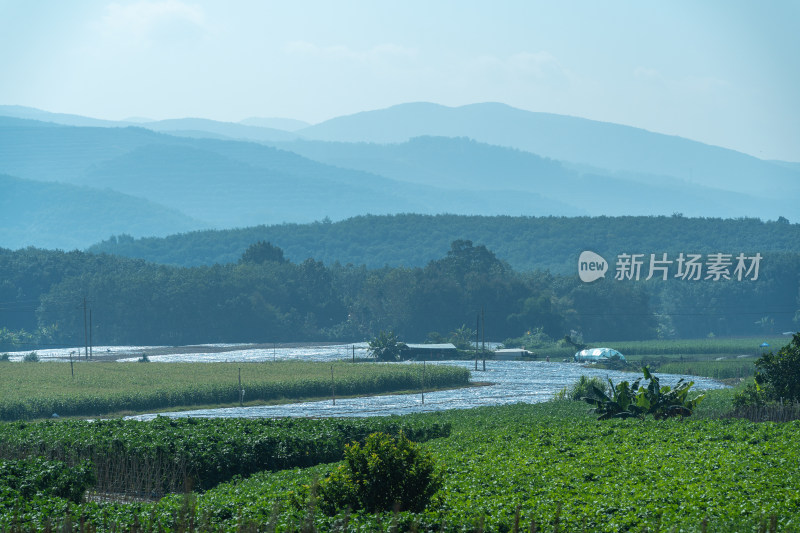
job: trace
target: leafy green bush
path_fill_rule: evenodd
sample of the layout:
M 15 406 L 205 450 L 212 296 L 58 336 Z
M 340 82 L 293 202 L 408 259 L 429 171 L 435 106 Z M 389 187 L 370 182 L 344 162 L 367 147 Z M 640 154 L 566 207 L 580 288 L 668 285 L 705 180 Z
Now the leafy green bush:
M 196 489 L 206 490 L 237 475 L 247 476 L 259 471 L 311 466 L 319 463 L 339 461 L 346 443 L 365 440 L 371 433 L 404 434 L 418 441 L 447 436 L 450 432 L 450 425 L 428 419 L 390 416 L 364 419 L 218 419 L 158 417 L 150 422 L 117 419 L 93 421 L 65 420 L 32 423 L 19 422 L 0 425 L 0 453 L 10 457 L 37 456 L 52 460 L 92 460 L 99 486 L 110 492 L 136 487 L 155 493 L 182 491 L 188 478 Z M 148 470 L 149 476 L 144 475 L 137 465 Z
M 39 362 L 40 360 L 39 356 L 38 356 L 37 352 L 33 351 L 24 356 L 23 359 L 24 362 Z
M 369 342 L 369 353 L 379 361 L 399 361 L 401 358 L 401 351 L 402 343 L 399 342 L 396 334 L 392 331 L 387 332 L 382 330 L 376 337 Z
M 64 498 L 76 503 L 80 503 L 86 490 L 96 482 L 92 465 L 88 460 L 71 467 L 61 461 L 48 461 L 41 458 L 33 458 L 28 460 L 16 460 L 6 461 L 0 460 L 0 489 L 6 489 L 17 493 L 20 498 L 29 499 L 41 493 L 47 495 Z
M 761 355 L 755 362 L 756 369 L 754 381 L 734 397 L 734 405 L 739 408 L 781 401 L 800 401 L 800 334 L 796 333 L 790 343 L 779 350 L 776 355 L 770 352 Z
M 579 380 L 573 384 L 569 388 L 565 387 L 554 395 L 554 400 L 580 400 L 585 397 L 598 397 L 594 391 L 595 388 L 602 391 L 607 394 L 610 392 L 607 384 L 600 378 L 596 376 L 590 378 L 582 374 Z
M 643 378 L 650 381 L 647 387 L 639 385 L 641 378 L 630 384 L 626 381 L 621 382 L 615 387 L 610 379 L 611 397 L 598 387 L 591 386 L 595 397 L 584 397 L 583 400 L 595 407 L 590 411 L 600 415 L 598 420 L 603 420 L 611 418 L 644 418 L 648 415 L 652 415 L 657 420 L 678 416 L 690 416 L 704 395 L 700 395 L 692 399 L 688 399 L 688 392 L 694 382 L 685 382 L 681 378 L 673 390 L 668 386 L 661 387 L 658 378 L 645 366 L 643 370 Z
M 353 443 L 345 447 L 345 463 L 320 483 L 320 506 L 327 514 L 335 514 L 338 510 L 346 508 L 375 512 L 393 510 L 418 512 L 424 509 L 430 499 L 442 484 L 441 476 L 437 473 L 432 457 L 402 433 L 396 438 L 383 433 L 374 433 L 369 435 L 363 445 Z
M 2 353 L 4 354 L 0 354 L 0 362 L 9 362 L 10 360 L 10 354 L 8 353 Z

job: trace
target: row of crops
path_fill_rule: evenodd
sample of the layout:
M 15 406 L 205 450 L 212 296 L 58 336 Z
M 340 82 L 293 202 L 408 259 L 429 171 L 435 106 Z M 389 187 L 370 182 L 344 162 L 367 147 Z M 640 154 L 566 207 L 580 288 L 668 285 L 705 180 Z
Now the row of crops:
M 340 460 L 346 443 L 363 441 L 369 433 L 380 432 L 395 436 L 402 433 L 412 440 L 424 441 L 449 435 L 449 424 L 432 420 L 394 417 L 367 419 L 176 419 L 159 417 L 149 422 L 117 419 L 93 422 L 73 420 L 36 423 L 19 422 L 0 424 L 0 458 L 8 464 L 24 462 L 31 458 L 51 462 L 50 470 L 60 471 L 67 467 L 76 467 L 83 472 L 90 463 L 94 472 L 93 492 L 120 494 L 142 498 L 157 498 L 168 492 L 182 492 L 188 487 L 198 490 L 207 490 L 236 476 L 245 477 L 257 472 L 306 467 Z M 30 484 L 22 483 L 20 491 Z
M 647 355 L 651 356 L 656 355 L 680 357 L 690 356 L 695 357 L 724 355 L 733 356 L 744 355 L 759 356 L 765 349 L 760 344 L 768 344 L 767 350 L 775 350 L 791 341 L 791 336 L 770 335 L 762 338 L 716 338 L 694 339 L 666 339 L 639 341 L 624 341 L 604 343 L 628 356 Z
M 0 420 L 46 418 L 55 413 L 61 416 L 98 416 L 110 413 L 151 411 L 165 408 L 205 405 L 233 405 L 242 399 L 241 390 L 247 402 L 267 402 L 338 396 L 349 396 L 463 386 L 469 383 L 468 369 L 431 365 L 423 373 L 421 365 L 337 362 L 333 364 L 289 361 L 280 362 L 235 364 L 231 363 L 83 363 L 75 365 L 72 371 L 67 363 L 2 363 L 0 378 Z
M 7 511 L 0 513 L 0 529 L 13 527 L 14 522 L 40 528 L 49 520 L 88 524 L 99 530 L 163 530 L 376 531 L 380 530 L 459 531 L 767 531 L 797 531 L 800 527 L 800 447 L 800 422 L 758 424 L 742 420 L 693 417 L 683 420 L 621 420 L 599 421 L 587 414 L 584 403 L 564 401 L 445 412 L 382 420 L 410 434 L 415 426 L 422 431 L 419 440 L 436 436 L 422 445 L 431 452 L 443 476 L 443 486 L 424 511 L 376 514 L 340 512 L 328 517 L 315 506 L 315 485 L 337 467 L 336 463 L 259 472 L 246 477 L 235 477 L 208 490 L 169 495 L 153 503 L 88 502 L 77 505 L 56 497 L 42 497 L 33 508 L 22 503 L 12 511 L 8 499 L 2 499 Z M 301 435 L 320 433 L 323 440 L 347 439 L 347 426 L 323 427 L 313 420 L 280 428 L 296 438 L 300 449 L 312 444 Z M 219 439 L 226 431 L 186 421 L 174 421 L 189 443 Z M 14 423 L 4 429 L 19 442 L 44 438 L 37 431 Z M 364 420 L 360 431 L 380 430 L 379 419 Z M 120 446 L 113 443 L 114 425 L 108 423 L 104 446 Z M 156 426 L 168 435 L 173 421 L 158 420 Z M 166 446 L 153 434 L 154 447 Z

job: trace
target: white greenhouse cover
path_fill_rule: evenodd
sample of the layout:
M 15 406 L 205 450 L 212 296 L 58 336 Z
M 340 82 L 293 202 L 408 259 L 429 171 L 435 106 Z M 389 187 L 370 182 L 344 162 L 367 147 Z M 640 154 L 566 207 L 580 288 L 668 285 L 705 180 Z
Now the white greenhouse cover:
M 618 356 L 623 361 L 625 361 L 625 357 L 619 351 L 609 348 L 594 348 L 590 349 L 587 349 L 577 352 L 574 357 L 575 361 L 594 361 L 613 358 L 611 357 Z

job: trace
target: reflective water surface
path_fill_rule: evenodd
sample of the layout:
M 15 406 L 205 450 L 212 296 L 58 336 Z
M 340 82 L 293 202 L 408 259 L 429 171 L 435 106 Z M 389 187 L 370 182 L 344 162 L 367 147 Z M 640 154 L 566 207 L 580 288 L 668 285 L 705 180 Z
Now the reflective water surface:
M 637 374 L 586 368 L 574 363 L 511 361 L 487 361 L 485 372 L 480 362 L 478 371 L 474 371 L 475 361 L 442 361 L 428 364 L 460 366 L 470 369 L 472 382 L 487 382 L 491 385 L 469 387 L 460 389 L 423 393 L 402 395 L 389 395 L 329 400 L 278 405 L 195 410 L 165 414 L 172 417 L 245 417 L 249 418 L 274 417 L 359 417 L 414 413 L 516 403 L 538 403 L 551 399 L 556 392 L 578 380 L 581 375 L 607 377 L 616 383 L 623 380 L 631 381 L 637 378 Z M 692 390 L 724 388 L 723 384 L 712 379 L 693 376 L 664 375 L 659 375 L 662 385 L 674 385 L 681 377 L 696 382 Z M 151 414 L 129 417 L 145 421 L 157 416 Z
M 426 363 L 466 367 L 471 370 L 471 382 L 488 384 L 452 390 L 424 393 L 403 395 L 389 395 L 319 401 L 278 405 L 196 410 L 163 414 L 172 417 L 358 417 L 403 414 L 516 403 L 535 403 L 547 401 L 558 391 L 577 381 L 581 375 L 609 378 L 614 382 L 635 380 L 640 374 L 596 369 L 569 362 L 519 361 L 501 361 L 487 360 L 485 372 L 481 361 L 475 371 L 475 361 L 443 361 Z M 121 362 L 135 362 L 144 352 L 152 362 L 263 362 L 285 360 L 301 360 L 321 362 L 367 358 L 368 343 L 351 344 L 300 344 L 291 346 L 222 344 L 174 347 L 134 346 L 102 346 L 93 348 L 94 356 L 114 359 Z M 673 386 L 681 377 L 695 382 L 693 390 L 724 388 L 724 384 L 709 378 L 660 374 L 661 384 Z M 71 348 L 36 350 L 42 360 L 68 360 L 70 352 L 77 356 L 83 356 L 85 350 L 81 348 Z M 128 418 L 146 420 L 154 418 L 156 414 L 144 414 Z M 26 352 L 11 353 L 11 360 L 21 360 Z

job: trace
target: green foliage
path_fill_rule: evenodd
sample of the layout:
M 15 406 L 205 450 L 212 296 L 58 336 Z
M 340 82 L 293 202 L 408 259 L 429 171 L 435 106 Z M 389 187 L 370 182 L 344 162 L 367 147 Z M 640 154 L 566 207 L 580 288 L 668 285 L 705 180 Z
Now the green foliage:
M 774 399 L 782 399 L 790 401 L 800 401 L 800 333 L 795 333 L 791 342 L 782 348 L 775 354 L 769 352 L 762 355 L 755 363 L 756 368 L 755 381 L 763 387 L 768 387 L 768 394 Z
M 0 362 L 10 362 L 10 354 L 8 353 L 4 353 L 0 354 Z
M 744 378 L 753 376 L 755 369 L 753 363 L 753 359 L 731 359 L 704 361 L 693 360 L 688 358 L 683 362 L 674 361 L 672 362 L 663 362 L 657 365 L 657 371 L 667 374 L 685 374 L 710 377 L 717 379 L 721 379 Z
M 539 329 L 555 340 L 572 330 L 582 333 L 587 342 L 636 340 L 655 337 L 668 326 L 671 336 L 702 336 L 713 330 L 720 336 L 763 333 L 763 328 L 732 309 L 747 307 L 762 316 L 779 331 L 793 327 L 790 315 L 772 316 L 760 311 L 767 300 L 774 308 L 797 309 L 800 254 L 764 254 L 758 283 L 732 281 L 689 283 L 679 280 L 622 283 L 609 280 L 591 284 L 580 283 L 572 270 L 560 276 L 541 271 L 519 273 L 504 261 L 510 252 L 508 242 L 496 243 L 496 252 L 459 237 L 459 231 L 432 255 L 416 266 L 384 266 L 370 271 L 366 266 L 308 259 L 298 264 L 281 260 L 279 249 L 260 237 L 246 242 L 231 263 L 188 267 L 157 265 L 110 255 L 28 249 L 14 251 L 0 250 L 0 269 L 4 274 L 0 300 L 11 304 L 0 311 L 0 350 L 22 350 L 39 343 L 82 344 L 82 314 L 73 312 L 84 296 L 92 302 L 96 344 L 169 345 L 228 342 L 272 342 L 284 340 L 361 340 L 390 329 L 405 339 L 422 340 L 429 331 L 449 332 L 465 324 L 474 324 L 476 315 L 485 309 L 485 328 L 489 339 L 496 340 Z M 376 256 L 383 248 L 402 249 L 405 256 L 413 255 L 413 249 L 385 245 L 373 252 Z M 526 232 L 526 246 L 540 241 L 540 234 Z M 642 219 L 649 226 L 669 225 L 666 220 Z M 241 262 L 236 261 L 254 241 L 256 246 Z M 318 225 L 321 230 L 334 231 L 339 223 Z M 359 238 L 346 245 L 347 249 L 364 245 Z M 586 219 L 599 225 L 616 224 L 606 220 Z M 695 311 L 685 302 L 704 302 Z M 367 219 L 352 222 L 362 231 Z M 425 220 L 407 219 L 422 227 Z M 281 242 L 289 258 L 295 255 Z
M 39 340 L 36 335 L 28 332 L 23 329 L 17 331 L 13 331 L 6 327 L 2 327 L 0 330 L 0 349 L 13 350 L 18 350 L 25 346 L 34 344 Z M 0 318 L 2 315 L 2 310 L 0 310 Z
M 762 337 L 715 338 L 657 339 L 636 341 L 612 341 L 613 347 L 628 357 L 633 356 L 665 356 L 674 358 L 719 355 L 731 355 L 736 356 L 744 354 L 756 356 L 761 354 L 760 343 L 765 340 L 771 344 L 781 344 L 785 343 L 785 337 L 777 336 Z
M 536 357 L 540 358 L 549 357 L 553 360 L 567 359 L 571 360 L 575 352 L 574 348 L 560 341 L 556 341 L 551 337 L 540 327 L 529 330 L 521 337 L 512 338 L 508 338 L 503 341 L 503 346 L 507 348 L 524 348 L 534 353 Z
M 163 408 L 233 404 L 239 402 L 238 370 L 242 368 L 242 378 L 248 401 L 280 401 L 330 397 L 331 388 L 331 364 L 295 361 L 242 364 L 229 363 L 164 363 L 152 362 L 147 364 L 119 363 L 112 364 L 76 363 L 74 379 L 70 375 L 69 365 L 53 363 L 6 365 L 0 375 L 0 420 L 47 418 L 54 412 L 62 416 L 93 416 L 130 411 L 150 411 Z M 337 397 L 418 389 L 420 370 L 416 365 L 356 364 L 341 362 L 334 364 L 334 378 Z M 436 365 L 426 370 L 426 385 L 431 388 L 459 386 L 469 383 L 469 369 Z
M 755 424 L 743 420 L 690 418 L 683 420 L 611 420 L 599 424 L 576 402 L 550 402 L 532 405 L 525 404 L 408 416 L 402 420 L 429 420 L 452 424 L 451 436 L 426 442 L 420 447 L 430 452 L 443 472 L 441 489 L 422 512 L 349 512 L 342 507 L 335 516 L 328 516 L 317 507 L 308 506 L 307 496 L 316 479 L 328 478 L 339 466 L 324 464 L 307 468 L 259 472 L 247 478 L 235 479 L 200 494 L 166 496 L 156 503 L 108 504 L 85 503 L 67 508 L 59 500 L 39 498 L 28 507 L 9 499 L 0 508 L 0 529 L 13 530 L 14 524 L 22 524 L 25 530 L 45 530 L 47 523 L 57 526 L 67 521 L 104 531 L 187 531 L 190 522 L 199 530 L 236 532 L 250 530 L 277 531 L 440 531 L 444 533 L 475 531 L 569 531 L 612 533 L 623 531 L 681 531 L 692 532 L 769 531 L 794 531 L 800 518 L 800 471 L 790 466 L 800 461 L 800 424 Z
M 610 391 L 607 384 L 600 378 L 596 376 L 588 377 L 582 374 L 578 381 L 573 384 L 569 387 L 557 392 L 554 398 L 556 400 L 572 400 L 574 401 L 581 400 L 586 397 L 598 399 L 599 397 L 595 391 L 598 390 L 607 395 Z
M 768 352 L 761 355 L 755 362 L 755 379 L 746 388 L 735 396 L 734 401 L 737 408 L 749 406 L 763 405 L 770 402 L 784 401 L 789 402 L 800 401 L 800 334 L 795 333 L 791 342 L 779 349 L 777 353 Z
M 475 330 L 473 330 L 464 324 L 462 326 L 450 333 L 449 341 L 455 345 L 457 349 L 464 350 L 468 350 L 473 349 L 476 336 Z
M 401 353 L 402 345 L 399 341 L 396 334 L 392 331 L 382 331 L 381 330 L 376 337 L 369 341 L 369 352 L 376 360 L 385 362 L 392 361 L 399 361 L 401 358 Z
M 23 362 L 38 362 L 41 360 L 40 359 L 37 352 L 33 351 L 24 355 L 23 360 Z
M 258 241 L 268 241 L 282 247 L 290 261 L 301 261 L 310 256 L 329 265 L 334 263 L 364 265 L 373 270 L 386 266 L 422 267 L 451 248 L 452 241 L 468 236 L 474 242 L 482 243 L 518 271 L 548 270 L 558 274 L 574 273 L 576 253 L 586 248 L 586 235 L 602 236 L 595 251 L 602 255 L 613 250 L 636 250 L 642 252 L 661 250 L 711 252 L 741 248 L 749 250 L 800 252 L 800 224 L 778 224 L 751 218 L 724 219 L 656 216 L 580 217 L 484 216 L 401 214 L 357 216 L 329 224 L 282 224 L 223 230 L 206 230 L 173 235 L 168 237 L 120 238 L 113 237 L 90 248 L 92 252 L 139 258 L 158 263 L 191 266 L 236 262 L 249 245 Z
M 247 248 L 239 260 L 239 263 L 246 263 L 261 264 L 269 262 L 276 262 L 281 263 L 286 262 L 283 251 L 279 247 L 273 246 L 270 242 L 259 241 Z
M 690 416 L 697 405 L 702 400 L 703 394 L 689 400 L 688 393 L 694 382 L 685 382 L 681 378 L 673 390 L 668 386 L 660 386 L 658 378 L 649 371 L 648 367 L 643 367 L 643 378 L 650 381 L 646 387 L 638 385 L 642 377 L 630 384 L 626 381 L 622 381 L 615 387 L 612 381 L 608 380 L 612 396 L 607 395 L 605 391 L 598 387 L 590 385 L 593 395 L 582 399 L 595 407 L 590 411 L 599 415 L 599 420 L 606 420 L 612 418 L 644 418 L 648 415 L 652 415 L 656 420 L 660 420 L 678 416 L 682 417 Z
M 30 499 L 39 494 L 63 498 L 76 503 L 80 503 L 86 490 L 95 484 L 96 479 L 90 461 L 83 461 L 73 466 L 69 466 L 61 461 L 51 461 L 36 457 L 27 460 L 0 460 L 0 493 L 4 489 L 9 490 L 16 494 L 19 498 Z
M 106 490 L 137 487 L 140 492 L 161 494 L 183 490 L 188 480 L 195 489 L 206 490 L 235 476 L 247 476 L 259 471 L 303 467 L 340 460 L 346 443 L 353 441 L 361 442 L 370 434 L 378 431 L 391 435 L 407 434 L 420 441 L 446 436 L 451 429 L 448 424 L 416 420 L 407 421 L 396 417 L 369 419 L 274 419 L 204 419 L 159 417 L 149 422 L 116 419 L 93 421 L 51 421 L 34 424 L 14 423 L 0 425 L 0 449 L 5 456 L 61 459 L 76 464 L 91 460 L 96 478 L 102 481 Z M 144 475 L 149 469 L 150 479 Z
M 331 515 L 344 508 L 374 512 L 395 510 L 421 512 L 442 483 L 431 455 L 401 433 L 397 438 L 379 432 L 369 435 L 363 445 L 356 443 L 349 444 L 344 451 L 345 463 L 320 483 L 321 507 Z

